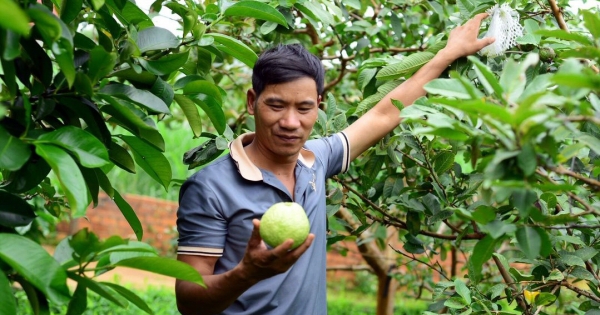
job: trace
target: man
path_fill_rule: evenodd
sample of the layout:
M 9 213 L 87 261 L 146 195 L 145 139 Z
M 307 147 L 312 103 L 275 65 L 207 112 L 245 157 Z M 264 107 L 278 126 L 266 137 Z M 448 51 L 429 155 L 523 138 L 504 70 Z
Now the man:
M 298 45 L 278 46 L 263 53 L 255 65 L 253 75 L 253 88 L 247 92 L 247 106 L 249 113 L 255 116 L 256 133 L 243 135 L 230 144 L 230 154 L 217 160 L 188 179 L 181 189 L 177 224 L 179 233 L 178 259 L 196 268 L 205 280 L 206 288 L 188 282 L 177 280 L 176 287 L 178 308 L 182 314 L 284 314 L 289 315 L 326 314 L 326 236 L 325 183 L 327 178 L 347 170 L 349 162 L 380 140 L 400 123 L 399 111 L 390 101 L 396 99 L 408 106 L 424 94 L 423 85 L 436 78 L 457 58 L 475 53 L 495 40 L 490 38 L 477 39 L 480 22 L 488 15 L 483 13 L 452 31 L 446 47 L 409 79 L 387 95 L 378 104 L 341 133 L 322 139 L 307 141 L 316 120 L 323 89 L 323 68 L 319 60 Z M 273 249 L 267 248 L 259 234 L 261 216 L 273 203 L 294 200 L 305 208 L 311 224 L 311 233 L 303 244 L 291 251 L 292 239 Z

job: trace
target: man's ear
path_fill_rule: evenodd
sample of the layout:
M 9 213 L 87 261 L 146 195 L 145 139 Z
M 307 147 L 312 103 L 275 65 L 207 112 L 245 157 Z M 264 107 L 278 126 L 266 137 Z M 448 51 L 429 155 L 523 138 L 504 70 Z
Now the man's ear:
M 249 114 L 254 115 L 255 111 L 256 101 L 257 103 L 257 97 L 255 92 L 252 88 L 247 91 L 247 110 Z
M 319 106 L 321 104 L 322 100 L 322 96 L 320 95 L 318 95 L 318 100 L 317 105 Z

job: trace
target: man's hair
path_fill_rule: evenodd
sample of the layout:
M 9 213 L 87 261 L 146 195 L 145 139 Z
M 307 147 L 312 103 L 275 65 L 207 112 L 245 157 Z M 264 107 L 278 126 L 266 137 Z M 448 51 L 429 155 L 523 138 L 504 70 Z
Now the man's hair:
M 309 52 L 300 44 L 294 44 L 284 45 L 280 44 L 263 52 L 259 57 L 253 69 L 252 81 L 253 89 L 258 97 L 267 85 L 291 82 L 304 77 L 312 78 L 316 83 L 318 95 L 322 95 L 324 88 L 324 69 L 320 60 L 314 55 Z

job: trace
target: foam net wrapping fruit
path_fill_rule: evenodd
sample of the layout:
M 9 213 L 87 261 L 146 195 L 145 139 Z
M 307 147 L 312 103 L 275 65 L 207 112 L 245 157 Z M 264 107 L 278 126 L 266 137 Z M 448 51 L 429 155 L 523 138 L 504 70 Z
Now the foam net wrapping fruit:
M 484 37 L 495 37 L 495 42 L 482 49 L 479 53 L 484 56 L 491 57 L 495 57 L 502 54 L 511 47 L 516 46 L 516 39 L 523 36 L 523 27 L 520 25 L 518 12 L 505 3 L 500 6 L 496 4 L 491 8 L 486 11 L 491 17 L 491 21 Z

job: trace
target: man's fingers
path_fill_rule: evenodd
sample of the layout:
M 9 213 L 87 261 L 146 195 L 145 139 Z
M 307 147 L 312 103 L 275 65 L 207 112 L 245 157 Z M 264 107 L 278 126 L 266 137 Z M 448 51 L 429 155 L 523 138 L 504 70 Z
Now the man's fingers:
M 257 219 L 253 219 L 252 223 L 254 227 L 249 241 L 248 244 L 249 247 L 257 247 L 259 246 L 262 239 L 260 235 L 260 221 Z
M 481 23 L 483 19 L 487 18 L 489 15 L 490 14 L 483 12 L 485 13 L 480 13 L 476 15 L 471 19 L 475 21 L 476 21 L 480 24 Z
M 298 247 L 292 251 L 293 253 L 299 257 L 301 255 L 309 248 L 312 243 L 315 237 L 315 235 L 311 233 L 312 234 L 309 234 L 306 240 Z
M 480 49 L 482 49 L 487 46 L 491 44 L 495 41 L 495 38 L 493 37 L 486 37 L 484 38 L 483 38 L 478 41 L 480 45 Z

